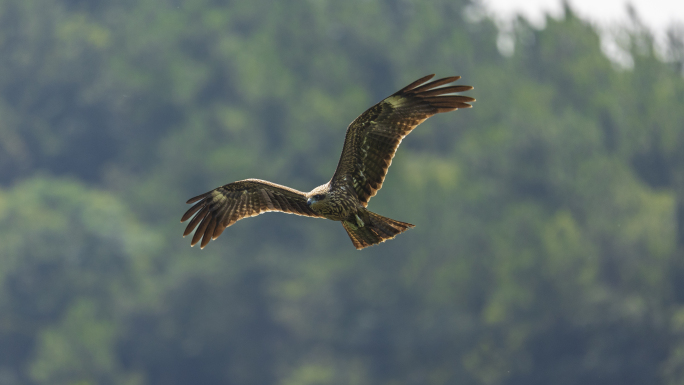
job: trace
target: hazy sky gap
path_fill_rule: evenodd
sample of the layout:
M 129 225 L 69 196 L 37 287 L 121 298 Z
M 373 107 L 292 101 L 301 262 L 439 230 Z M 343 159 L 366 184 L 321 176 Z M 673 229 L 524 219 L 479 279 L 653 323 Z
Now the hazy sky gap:
M 625 66 L 631 66 L 631 59 L 620 48 L 615 37 L 616 26 L 630 24 L 628 10 L 628 4 L 634 7 L 639 18 L 654 34 L 657 44 L 658 53 L 661 57 L 666 58 L 666 31 L 676 25 L 680 28 L 684 28 L 684 1 L 662 0 L 596 0 L 572 0 L 568 3 L 578 15 L 598 26 L 602 36 L 602 47 L 605 53 L 613 60 Z M 543 29 L 547 15 L 557 18 L 563 17 L 563 2 L 559 0 L 483 0 L 482 3 L 487 13 L 495 18 L 502 32 L 499 38 L 498 45 L 501 52 L 505 54 L 511 54 L 514 48 L 513 41 L 509 33 L 512 27 L 511 21 L 518 15 L 523 15 L 532 25 Z

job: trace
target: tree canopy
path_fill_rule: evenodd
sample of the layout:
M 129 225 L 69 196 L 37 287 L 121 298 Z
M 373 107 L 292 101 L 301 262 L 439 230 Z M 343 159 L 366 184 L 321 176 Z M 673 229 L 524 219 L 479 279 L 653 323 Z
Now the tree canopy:
M 621 45 L 633 64 L 628 69 L 613 62 L 601 51 L 599 31 L 566 7 L 565 16 L 536 29 L 520 18 L 514 25 L 515 50 L 508 56 L 497 51 L 497 25 L 468 0 L 412 0 L 170 1 L 0 0 L 0 377 L 1 384 L 238 384 L 242 385 L 397 384 L 682 384 L 684 367 L 684 29 L 670 29 L 667 60 L 656 53 L 653 34 L 635 19 L 623 27 Z M 383 245 L 356 252 L 339 223 L 271 213 L 237 223 L 201 252 L 182 237 L 184 200 L 223 184 L 253 176 L 307 191 L 329 179 L 338 160 L 347 124 L 367 108 L 412 81 L 428 73 L 462 76 L 477 101 L 472 109 L 432 117 L 403 141 L 382 189 L 368 206 L 375 212 L 417 225 L 415 229 Z

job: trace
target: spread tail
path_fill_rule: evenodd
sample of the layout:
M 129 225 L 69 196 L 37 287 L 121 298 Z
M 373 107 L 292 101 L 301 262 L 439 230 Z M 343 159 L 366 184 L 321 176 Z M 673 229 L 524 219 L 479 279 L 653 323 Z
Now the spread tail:
M 359 250 L 385 241 L 391 239 L 410 228 L 414 227 L 414 225 L 407 223 L 394 220 L 368 211 L 370 223 L 365 223 L 359 219 L 355 222 L 351 222 L 343 221 L 342 223 L 354 245 Z

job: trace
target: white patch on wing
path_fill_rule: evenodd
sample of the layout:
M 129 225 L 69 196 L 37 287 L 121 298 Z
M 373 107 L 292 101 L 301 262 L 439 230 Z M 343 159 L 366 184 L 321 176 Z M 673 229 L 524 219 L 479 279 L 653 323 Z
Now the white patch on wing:
M 392 96 L 387 98 L 384 101 L 392 105 L 393 106 L 398 106 L 402 105 L 405 100 L 406 99 L 400 96 Z

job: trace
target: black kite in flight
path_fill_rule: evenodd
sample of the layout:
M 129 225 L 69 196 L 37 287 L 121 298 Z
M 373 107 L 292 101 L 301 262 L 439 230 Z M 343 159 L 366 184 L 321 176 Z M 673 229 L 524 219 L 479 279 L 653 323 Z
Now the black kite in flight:
M 358 250 L 393 238 L 414 225 L 381 216 L 366 209 L 368 202 L 380 189 L 399 144 L 415 127 L 434 114 L 452 111 L 461 108 L 470 108 L 474 98 L 451 94 L 471 90 L 472 86 L 460 85 L 435 88 L 456 81 L 460 76 L 448 77 L 422 85 L 435 75 L 429 75 L 417 80 L 370 108 L 351 123 L 348 127 L 342 152 L 336 171 L 329 182 L 306 193 L 266 181 L 255 179 L 248 179 L 228 184 L 188 200 L 188 204 L 195 204 L 181 217 L 181 223 L 194 216 L 183 233 L 185 237 L 199 225 L 191 241 L 193 246 L 201 240 L 201 249 L 238 220 L 270 211 L 276 211 L 340 221 Z

